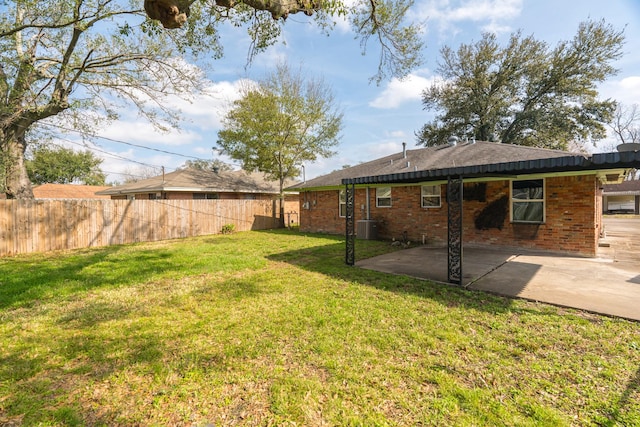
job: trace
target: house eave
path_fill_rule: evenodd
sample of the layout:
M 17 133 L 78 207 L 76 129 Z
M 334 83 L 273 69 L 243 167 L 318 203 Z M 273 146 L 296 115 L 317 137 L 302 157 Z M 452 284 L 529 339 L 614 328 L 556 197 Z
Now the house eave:
M 498 163 L 405 172 L 343 179 L 342 185 L 368 185 L 402 183 L 415 183 L 441 180 L 451 177 L 458 177 L 462 176 L 466 179 L 483 178 L 494 178 L 507 179 L 522 175 L 532 175 L 536 174 L 547 175 L 570 173 L 583 174 L 594 173 L 600 171 L 614 170 L 618 171 L 640 167 L 640 152 L 624 152 L 620 153 L 605 153 L 595 154 L 589 157 L 573 155 L 569 156 L 531 160 Z

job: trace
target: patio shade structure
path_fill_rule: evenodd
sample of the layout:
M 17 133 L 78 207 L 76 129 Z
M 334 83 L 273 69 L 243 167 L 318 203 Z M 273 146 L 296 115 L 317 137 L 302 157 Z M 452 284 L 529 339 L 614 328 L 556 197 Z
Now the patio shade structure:
M 429 169 L 343 179 L 341 184 L 345 186 L 346 198 L 346 251 L 345 262 L 349 265 L 355 265 L 355 209 L 354 202 L 355 188 L 369 185 L 421 183 L 447 179 L 448 215 L 448 277 L 450 282 L 458 285 L 462 283 L 462 246 L 463 242 L 462 224 L 463 185 L 465 180 L 481 178 L 514 178 L 521 175 L 579 171 L 601 171 L 606 179 L 608 170 L 640 168 L 640 151 L 627 151 L 625 152 L 597 153 L 589 156 L 572 154 L 565 156 L 511 162 L 489 163 L 477 165 Z

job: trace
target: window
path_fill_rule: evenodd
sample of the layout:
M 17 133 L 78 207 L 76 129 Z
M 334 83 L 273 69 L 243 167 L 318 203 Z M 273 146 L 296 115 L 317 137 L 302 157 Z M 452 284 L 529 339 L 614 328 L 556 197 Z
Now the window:
M 424 208 L 437 208 L 441 206 L 441 192 L 440 185 L 423 185 L 421 188 L 421 206 Z
M 194 200 L 213 199 L 219 199 L 219 197 L 218 193 L 193 193 L 193 198 Z
M 346 190 L 339 190 L 339 216 L 342 217 L 346 217 Z
M 376 207 L 391 207 L 392 203 L 391 194 L 391 187 L 377 187 L 376 190 Z
M 513 222 L 540 223 L 544 222 L 544 179 L 536 179 L 534 180 L 512 181 L 511 198 L 511 213 Z

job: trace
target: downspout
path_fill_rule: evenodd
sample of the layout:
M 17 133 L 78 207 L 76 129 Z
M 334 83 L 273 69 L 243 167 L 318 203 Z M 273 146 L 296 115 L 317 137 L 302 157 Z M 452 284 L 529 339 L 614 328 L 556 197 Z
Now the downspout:
M 370 220 L 370 189 L 368 186 L 366 189 L 366 201 L 365 206 L 366 210 L 365 217 L 366 220 Z

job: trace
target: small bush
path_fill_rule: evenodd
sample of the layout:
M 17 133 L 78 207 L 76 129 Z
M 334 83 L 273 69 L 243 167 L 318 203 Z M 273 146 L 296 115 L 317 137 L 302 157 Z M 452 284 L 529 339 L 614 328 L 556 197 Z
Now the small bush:
M 233 224 L 227 224 L 223 226 L 221 230 L 222 234 L 232 234 L 235 230 L 235 225 Z

